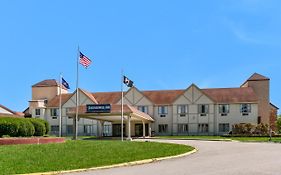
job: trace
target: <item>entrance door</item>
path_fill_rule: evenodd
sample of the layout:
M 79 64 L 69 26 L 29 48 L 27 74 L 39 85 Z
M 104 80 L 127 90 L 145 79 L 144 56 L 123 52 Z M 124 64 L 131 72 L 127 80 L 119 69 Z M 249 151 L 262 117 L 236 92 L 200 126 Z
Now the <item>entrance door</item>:
M 136 137 L 140 137 L 143 136 L 143 124 L 135 124 L 135 135 Z M 148 124 L 145 124 L 145 135 L 148 136 Z
M 112 136 L 115 137 L 121 137 L 121 124 L 113 124 L 112 127 Z M 126 132 L 125 123 L 123 126 L 123 136 L 125 136 L 125 130 Z

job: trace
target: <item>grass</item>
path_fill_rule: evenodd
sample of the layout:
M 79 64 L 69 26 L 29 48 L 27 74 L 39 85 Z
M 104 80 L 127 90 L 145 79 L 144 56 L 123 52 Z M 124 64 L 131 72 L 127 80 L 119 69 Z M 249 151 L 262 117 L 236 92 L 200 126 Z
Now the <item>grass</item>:
M 168 139 L 180 139 L 197 140 L 231 140 L 246 142 L 267 142 L 269 141 L 269 137 L 234 137 L 216 136 L 160 136 L 155 138 Z M 281 137 L 272 137 L 272 142 L 276 142 L 281 143 Z
M 139 160 L 169 156 L 180 154 L 193 150 L 195 148 L 189 146 L 172 144 L 149 142 L 138 142 L 104 141 L 91 141 L 79 140 L 77 141 L 67 141 L 66 143 L 54 144 L 32 145 L 22 145 L 0 146 L 0 174 L 17 174 L 39 172 L 66 170 L 85 168 L 96 167 L 121 163 Z

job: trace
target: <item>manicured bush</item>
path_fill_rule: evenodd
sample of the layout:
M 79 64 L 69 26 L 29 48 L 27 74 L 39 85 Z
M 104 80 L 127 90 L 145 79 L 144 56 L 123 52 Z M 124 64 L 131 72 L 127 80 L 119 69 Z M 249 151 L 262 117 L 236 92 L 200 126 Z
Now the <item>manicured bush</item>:
M 36 119 L 40 121 L 45 125 L 46 131 L 44 134 L 48 134 L 50 130 L 50 126 L 48 122 L 46 120 L 40 119 Z
M 232 135 L 247 136 L 267 136 L 269 133 L 269 128 L 268 124 L 264 124 L 262 123 L 257 125 L 249 124 L 251 123 L 248 123 L 244 124 L 235 124 L 231 127 L 233 127 L 232 131 Z
M 19 127 L 17 136 L 28 137 L 33 136 L 35 132 L 35 128 L 34 126 L 29 120 L 25 119 L 17 119 L 19 124 Z
M 13 120 L 13 118 L 0 118 L 0 137 L 4 136 L 2 135 L 6 135 L 13 136 L 11 137 L 17 136 L 18 132 L 20 126 L 18 121 Z
M 35 136 L 43 136 L 46 132 L 46 130 L 45 123 L 41 120 L 33 118 L 29 118 L 31 119 L 28 119 L 32 124 L 33 125 L 35 130 L 34 135 Z

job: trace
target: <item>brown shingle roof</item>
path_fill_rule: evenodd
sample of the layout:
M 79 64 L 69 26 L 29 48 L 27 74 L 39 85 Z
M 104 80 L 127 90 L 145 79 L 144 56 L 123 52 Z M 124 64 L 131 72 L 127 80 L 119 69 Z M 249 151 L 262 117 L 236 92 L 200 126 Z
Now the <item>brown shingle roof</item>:
M 86 96 L 96 104 L 98 104 L 97 100 L 95 98 L 92 93 L 89 92 L 85 90 L 80 89 Z
M 245 87 L 243 88 L 223 88 L 205 89 L 201 89 L 204 94 L 211 98 L 214 102 L 219 103 L 234 103 L 249 102 L 253 103 L 259 101 L 256 95 L 251 87 Z M 182 94 L 186 90 L 154 90 L 152 91 L 139 91 L 145 96 L 153 103 L 157 105 L 166 105 L 171 104 L 175 101 L 178 96 Z M 90 93 L 84 90 L 82 90 L 92 101 L 96 100 L 96 103 L 101 104 L 116 104 L 121 98 L 121 92 L 106 92 Z M 59 96 L 56 97 L 49 101 L 47 107 L 57 107 L 59 104 Z M 71 94 L 62 94 L 62 105 L 73 95 Z
M 33 85 L 32 87 L 58 87 L 59 85 L 59 83 L 54 79 L 48 79 L 44 80 Z M 64 89 L 67 89 L 62 85 L 60 86 Z
M 265 80 L 271 80 L 269 78 L 257 73 L 255 73 L 246 81 L 252 81 Z
M 13 111 L 10 109 L 0 104 L 0 107 L 11 113 L 12 114 L 0 113 L 0 117 L 22 117 L 25 115 L 23 113 L 19 112 Z
M 145 96 L 150 100 L 151 100 L 152 103 L 157 104 L 172 104 L 176 98 L 177 97 L 181 94 L 182 94 L 184 90 L 160 90 L 156 91 L 157 90 L 153 91 L 141 91 L 144 95 Z
M 206 89 L 202 89 L 202 91 L 216 102 L 219 103 L 232 103 L 251 102 L 257 102 L 258 100 L 257 95 L 256 95 L 251 87 L 246 87 L 242 88 L 222 88 Z
M 98 92 L 96 93 L 92 93 L 92 94 L 95 98 L 99 104 L 114 104 L 118 102 L 121 98 L 121 92 Z
M 58 95 L 56 96 L 52 99 L 49 101 L 48 102 L 47 107 L 58 107 L 59 105 L 60 96 Z M 62 94 L 61 96 L 62 100 L 62 104 L 66 103 L 71 97 L 73 94 L 71 93 L 67 93 L 69 94 Z

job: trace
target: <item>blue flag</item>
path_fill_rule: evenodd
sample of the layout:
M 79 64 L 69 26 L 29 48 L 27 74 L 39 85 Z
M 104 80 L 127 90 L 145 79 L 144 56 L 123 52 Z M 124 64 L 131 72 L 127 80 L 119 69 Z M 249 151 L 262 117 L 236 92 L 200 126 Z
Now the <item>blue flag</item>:
M 67 81 L 63 78 L 62 79 L 62 84 L 66 89 L 70 89 L 70 87 Z

